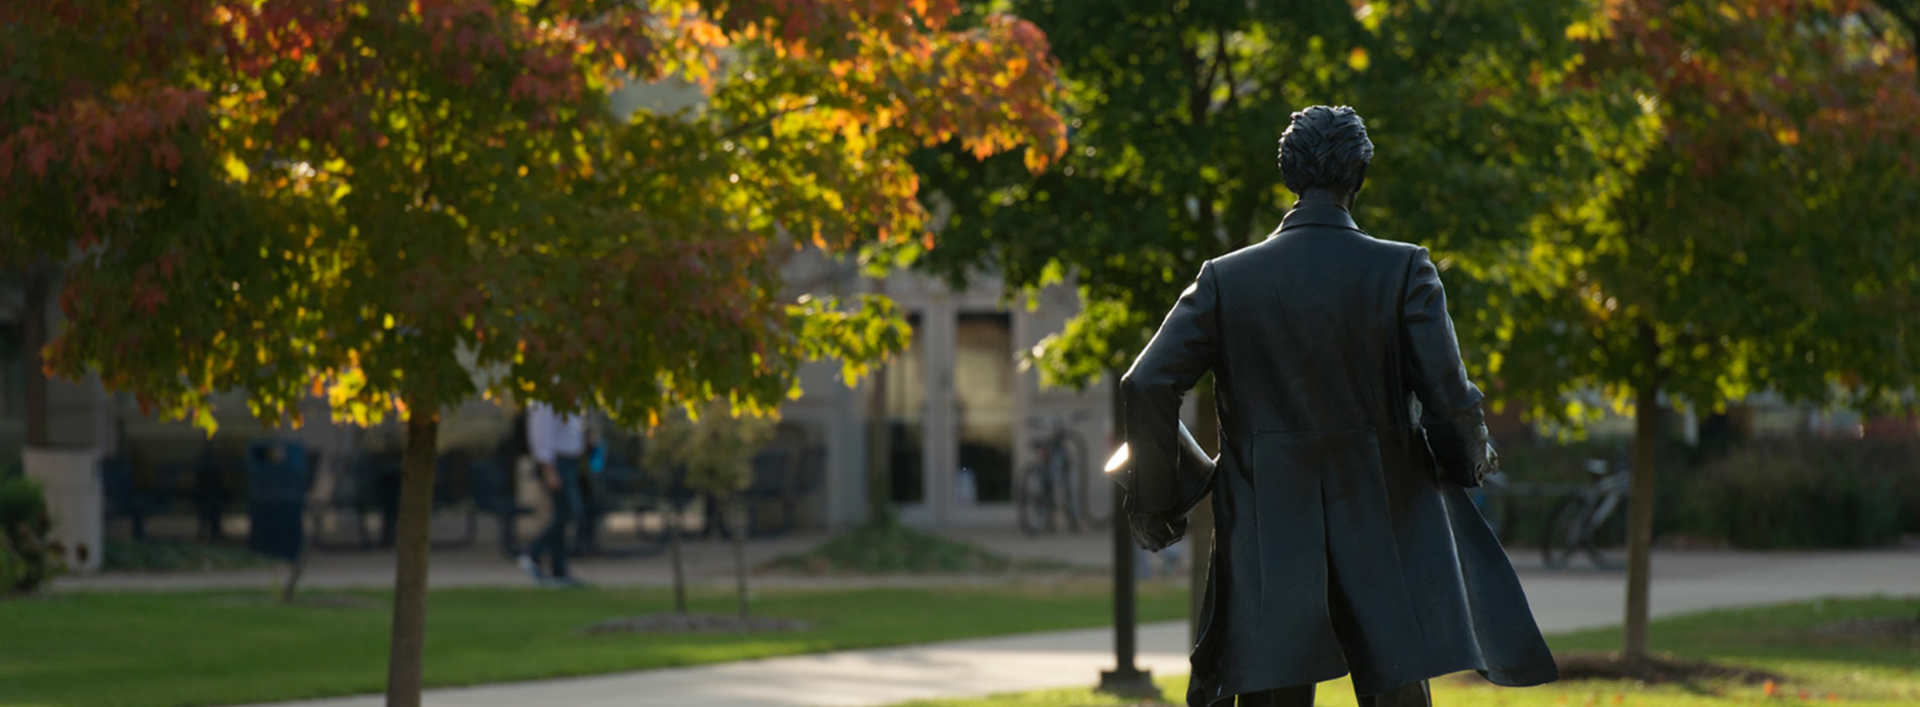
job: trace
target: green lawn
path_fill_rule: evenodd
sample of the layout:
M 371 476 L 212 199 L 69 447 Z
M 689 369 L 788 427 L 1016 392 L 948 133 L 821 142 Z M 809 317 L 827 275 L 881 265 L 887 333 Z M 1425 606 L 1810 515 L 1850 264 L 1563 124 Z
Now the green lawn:
M 74 592 L 0 601 L 0 705 L 204 705 L 378 692 L 384 688 L 389 607 L 384 593 L 310 593 L 337 605 L 274 606 L 262 593 L 220 592 L 162 593 Z M 579 629 L 601 619 L 669 610 L 671 596 L 664 590 L 600 589 L 564 590 L 506 589 L 433 591 L 428 605 L 427 682 L 432 687 L 619 671 L 957 638 L 1106 625 L 1111 619 L 1110 589 L 1098 580 L 1054 585 L 942 589 L 878 589 L 762 592 L 757 598 L 756 614 L 802 619 L 815 625 L 811 630 L 763 635 L 583 635 Z M 1142 620 L 1176 619 L 1186 614 L 1186 593 L 1179 586 L 1142 586 Z M 696 594 L 693 610 L 720 614 L 734 610 L 730 594 Z
M 1920 617 L 1920 599 L 1866 599 L 1825 601 L 1760 608 L 1710 612 L 1656 621 L 1651 634 L 1655 650 L 1683 657 L 1750 666 L 1785 676 L 1770 699 L 1764 686 L 1725 681 L 1706 681 L 1649 686 L 1613 681 L 1569 681 L 1536 688 L 1512 689 L 1493 687 L 1468 674 L 1434 681 L 1435 707 L 1502 705 L 1511 707 L 1624 706 L 1633 707 L 1711 707 L 1746 704 L 1843 704 L 1858 707 L 1920 706 L 1920 636 L 1852 638 L 1823 633 L 1815 628 L 1846 620 L 1881 617 Z M 1094 695 L 1087 688 L 1033 692 L 982 699 L 912 702 L 898 707 L 1089 707 L 1137 703 Z M 1618 630 L 1597 630 L 1550 636 L 1549 643 L 1557 651 L 1602 651 L 1618 648 L 1620 637 Z M 1317 700 L 1319 707 L 1350 707 L 1355 703 L 1345 679 L 1321 685 Z M 1177 700 L 1184 698 L 1185 676 L 1161 679 L 1166 695 Z

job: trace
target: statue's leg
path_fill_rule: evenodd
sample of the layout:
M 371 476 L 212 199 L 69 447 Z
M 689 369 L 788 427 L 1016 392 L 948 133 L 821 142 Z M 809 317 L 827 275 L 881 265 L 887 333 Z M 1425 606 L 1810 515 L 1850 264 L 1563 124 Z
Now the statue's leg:
M 1394 688 L 1378 695 L 1358 696 L 1358 707 L 1432 707 L 1428 682 L 1423 680 Z
M 1239 695 L 1236 700 L 1236 707 L 1314 707 L 1315 684 L 1308 684 L 1270 690 L 1261 692 Z

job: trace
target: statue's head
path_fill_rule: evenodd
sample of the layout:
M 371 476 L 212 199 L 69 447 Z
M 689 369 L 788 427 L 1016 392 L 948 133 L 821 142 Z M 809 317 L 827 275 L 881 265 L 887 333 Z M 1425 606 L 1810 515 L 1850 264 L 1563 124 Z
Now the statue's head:
M 1316 105 L 1291 114 L 1291 123 L 1280 139 L 1279 161 L 1284 183 L 1289 190 L 1303 198 L 1314 192 L 1320 192 L 1349 206 L 1360 189 L 1374 151 L 1361 118 L 1350 106 L 1331 107 Z

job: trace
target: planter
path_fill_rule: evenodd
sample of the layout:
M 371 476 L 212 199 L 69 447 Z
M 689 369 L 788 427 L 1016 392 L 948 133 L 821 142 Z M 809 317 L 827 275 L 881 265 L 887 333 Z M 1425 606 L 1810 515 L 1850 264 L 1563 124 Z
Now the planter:
M 49 539 L 60 543 L 63 548 L 63 559 L 69 570 L 76 573 L 98 572 L 103 562 L 104 494 L 98 467 L 100 451 L 95 449 L 28 448 L 23 450 L 24 475 L 41 483 L 45 492 L 52 528 Z

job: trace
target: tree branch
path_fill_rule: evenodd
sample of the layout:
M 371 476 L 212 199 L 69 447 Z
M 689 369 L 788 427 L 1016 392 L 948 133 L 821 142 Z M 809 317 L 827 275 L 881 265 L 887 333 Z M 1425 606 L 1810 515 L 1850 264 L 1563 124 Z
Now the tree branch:
M 773 113 L 762 118 L 749 122 L 740 124 L 728 129 L 721 134 L 721 138 L 731 138 L 769 125 L 774 121 L 784 116 L 813 109 L 818 106 L 818 99 L 810 97 L 800 105 Z
M 1907 30 L 1910 51 L 1920 55 L 1920 2 L 1916 2 L 1914 7 L 1908 7 L 1905 0 L 1877 0 L 1876 4 L 1889 14 Z
M 420 117 L 423 135 L 421 140 L 423 156 L 421 172 L 425 180 L 417 197 L 417 206 L 424 209 L 430 207 L 435 185 L 434 152 L 436 148 L 434 144 L 435 124 L 427 118 L 427 112 L 422 109 Z
M 1920 46 L 1920 11 L 1908 9 L 1901 0 L 1877 0 L 1875 4 L 1894 18 L 1914 35 L 1909 39 Z
M 1191 126 L 1199 127 L 1205 124 L 1206 116 L 1205 109 L 1212 79 L 1211 70 L 1205 81 L 1201 81 L 1199 67 L 1200 61 L 1197 55 L 1197 48 L 1182 41 L 1180 57 L 1182 64 L 1185 68 L 1192 89 L 1189 95 L 1188 107 Z
M 1237 82 L 1233 69 L 1233 63 L 1227 47 L 1226 38 L 1227 33 L 1223 31 L 1218 36 L 1216 45 L 1217 61 L 1224 69 L 1225 79 L 1228 95 L 1223 106 L 1233 104 L 1237 97 Z

